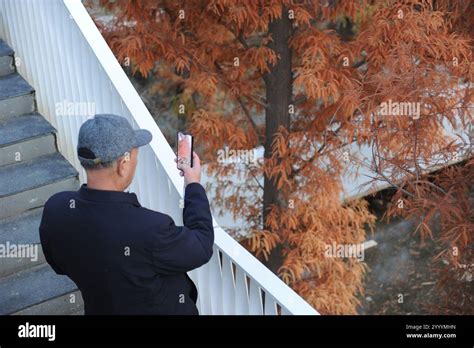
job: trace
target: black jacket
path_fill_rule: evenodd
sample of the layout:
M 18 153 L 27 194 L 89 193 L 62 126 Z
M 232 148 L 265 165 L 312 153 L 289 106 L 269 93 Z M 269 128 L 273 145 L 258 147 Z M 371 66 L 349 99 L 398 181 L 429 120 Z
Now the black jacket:
M 115 191 L 106 191 L 90 189 L 85 184 L 77 191 L 68 191 L 55 194 L 45 203 L 40 229 L 41 244 L 47 261 L 58 274 L 65 274 L 73 280 L 81 291 L 84 301 L 86 315 L 101 314 L 113 315 L 118 314 L 143 314 L 150 315 L 173 314 L 199 314 L 195 303 L 197 299 L 197 289 L 186 273 L 208 262 L 212 255 L 213 250 L 214 234 L 209 204 L 204 189 L 200 184 L 193 183 L 186 186 L 183 216 L 184 227 L 177 227 L 170 216 L 141 207 L 135 194 Z

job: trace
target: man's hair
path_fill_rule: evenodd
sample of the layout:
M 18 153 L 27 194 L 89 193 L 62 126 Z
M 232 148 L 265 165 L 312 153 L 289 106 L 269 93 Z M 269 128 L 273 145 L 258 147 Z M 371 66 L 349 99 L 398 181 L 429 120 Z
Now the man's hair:
M 112 161 L 100 163 L 94 164 L 95 163 L 89 164 L 91 163 L 81 163 L 82 167 L 86 170 L 97 170 L 101 169 L 110 168 L 116 163 L 116 160 Z
M 87 170 L 97 170 L 101 169 L 110 168 L 114 166 L 117 162 L 119 160 L 125 157 L 126 158 L 130 158 L 130 152 L 126 152 L 125 154 L 116 159 L 112 161 L 97 163 L 99 164 L 89 163 L 81 163 L 82 167 Z

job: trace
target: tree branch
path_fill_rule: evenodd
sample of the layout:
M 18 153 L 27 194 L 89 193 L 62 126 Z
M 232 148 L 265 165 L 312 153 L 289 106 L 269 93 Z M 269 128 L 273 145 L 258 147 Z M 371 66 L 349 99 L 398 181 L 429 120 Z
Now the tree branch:
M 255 122 L 252 117 L 251 118 L 250 112 L 243 101 L 242 100 L 241 96 L 237 97 L 237 101 L 238 101 L 244 113 L 254 129 L 257 135 L 259 141 L 259 145 L 263 143 L 263 139 L 261 136 L 258 131 L 258 128 Z

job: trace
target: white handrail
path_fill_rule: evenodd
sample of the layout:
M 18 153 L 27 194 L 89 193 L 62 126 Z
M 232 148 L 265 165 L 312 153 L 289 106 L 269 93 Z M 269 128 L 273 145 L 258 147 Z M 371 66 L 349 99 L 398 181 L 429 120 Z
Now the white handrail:
M 126 116 L 134 126 L 150 130 L 153 135 L 152 143 L 140 151 L 137 172 L 131 188 L 138 195 L 143 206 L 169 214 L 177 224 L 182 224 L 182 211 L 178 204 L 183 196 L 182 190 L 183 182 L 175 168 L 174 153 L 87 12 L 80 0 L 0 0 L 0 35 L 15 51 L 20 63 L 16 68 L 35 88 L 39 111 L 57 128 L 60 151 L 80 171 L 83 182 L 84 174 L 76 158 L 75 150 L 79 126 L 88 118 L 87 114 L 76 114 L 72 116 L 58 114 L 57 108 L 60 103 L 87 103 L 93 101 L 96 113 L 110 112 Z M 319 313 L 217 225 L 214 219 L 215 233 L 214 253 L 209 263 L 189 273 L 199 289 L 198 306 L 201 314 L 317 314 Z

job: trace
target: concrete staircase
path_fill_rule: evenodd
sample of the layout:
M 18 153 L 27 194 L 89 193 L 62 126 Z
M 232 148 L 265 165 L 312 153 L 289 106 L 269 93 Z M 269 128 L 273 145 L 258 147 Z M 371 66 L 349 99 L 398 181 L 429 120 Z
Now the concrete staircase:
M 34 89 L 17 73 L 14 63 L 14 51 L 0 39 L 0 314 L 42 314 L 83 314 L 83 303 L 80 293 L 75 285 L 68 277 L 56 275 L 46 262 L 41 248 L 38 228 L 41 220 L 42 207 L 48 198 L 56 192 L 67 190 L 76 190 L 79 185 L 77 170 L 58 152 L 56 144 L 56 130 L 36 109 Z M 19 245 L 29 245 L 29 248 L 38 248 L 38 256 L 36 261 L 29 257 L 12 257 L 10 250 Z

